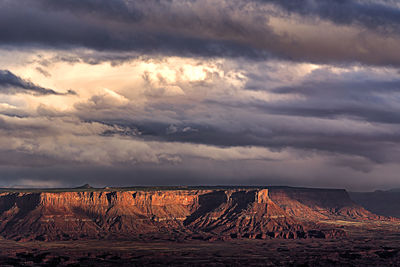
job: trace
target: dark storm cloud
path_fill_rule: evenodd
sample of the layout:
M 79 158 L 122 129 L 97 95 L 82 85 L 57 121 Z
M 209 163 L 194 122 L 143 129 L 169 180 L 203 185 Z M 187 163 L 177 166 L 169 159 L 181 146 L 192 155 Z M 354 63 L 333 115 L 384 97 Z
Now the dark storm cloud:
M 243 26 L 222 14 L 221 18 L 200 18 L 182 15 L 171 9 L 168 1 L 157 1 L 141 2 L 141 7 L 148 13 L 143 17 L 136 11 L 128 11 L 123 1 L 91 1 L 85 0 L 81 2 L 75 1 L 27 1 L 21 0 L 27 7 L 21 9 L 22 3 L 8 2 L 0 4 L 0 42 L 9 45 L 42 45 L 61 48 L 84 47 L 100 50 L 121 51 L 138 51 L 142 53 L 169 54 L 209 56 L 236 56 L 240 54 L 244 56 L 255 57 L 266 53 L 224 36 L 240 31 Z
M 296 86 L 284 87 L 276 88 L 271 91 L 277 94 L 296 94 L 305 96 L 306 98 L 302 100 L 298 100 L 278 101 L 274 103 L 259 103 L 259 107 L 270 113 L 300 116 L 326 118 L 334 118 L 346 116 L 352 118 L 358 118 L 370 122 L 396 124 L 400 123 L 400 110 L 396 102 L 399 96 L 400 90 L 400 80 L 386 81 L 376 81 L 372 80 L 358 81 L 357 80 L 349 81 L 330 80 L 324 81 L 314 81 L 310 80 Z
M 154 165 L 144 166 L 127 167 L 123 168 L 91 166 L 80 166 L 64 164 L 59 166 L 44 167 L 40 168 L 18 167 L 12 167 L 0 169 L 0 175 L 4 178 L 1 185 L 20 187 L 27 184 L 27 180 L 32 181 L 40 181 L 43 187 L 57 187 L 51 185 L 55 182 L 62 187 L 71 187 L 80 186 L 84 182 L 96 187 L 113 186 L 169 186 L 174 185 L 178 186 L 193 185 L 197 185 L 201 186 L 208 185 L 267 185 L 281 185 L 289 180 L 283 177 L 266 175 L 262 176 L 252 175 L 244 181 L 239 177 L 232 176 L 228 174 L 218 172 L 214 169 L 210 170 L 193 169 L 184 167 L 177 169 Z M 228 165 L 228 169 L 234 166 Z M 22 177 L 30 177 L 26 180 Z M 199 165 L 204 162 L 198 162 Z M 240 163 L 235 164 L 240 165 Z
M 32 157 L 32 154 L 27 151 L 21 151 L 9 150 L 7 151 L 3 151 L 3 153 L 0 153 L 0 166 L 20 166 L 22 162 L 24 166 L 28 167 L 37 168 L 41 168 L 46 167 L 50 165 L 53 165 L 65 163 L 65 161 L 63 162 L 58 160 L 53 157 L 46 155 L 40 155 L 36 154 L 35 157 Z
M 400 136 L 394 133 L 380 134 L 341 133 L 337 132 L 327 133 L 315 131 L 311 132 L 307 132 L 300 128 L 293 129 L 282 127 L 276 130 L 272 129 L 279 122 L 274 122 L 262 129 L 255 130 L 250 127 L 239 131 L 218 128 L 216 125 L 204 125 L 195 132 L 184 132 L 180 131 L 172 134 L 166 134 L 164 130 L 157 133 L 153 132 L 141 136 L 153 140 L 160 140 L 176 142 L 186 142 L 198 144 L 205 144 L 225 147 L 244 146 L 255 146 L 266 147 L 277 151 L 290 148 L 308 151 L 318 151 L 324 153 L 330 153 L 361 156 L 375 162 L 380 163 L 396 161 L 400 159 L 398 152 L 388 153 L 394 145 L 400 141 Z M 178 128 L 182 128 L 189 127 L 185 125 Z M 282 117 L 280 119 L 284 120 L 286 118 Z M 145 129 L 150 126 L 142 127 Z
M 268 57 L 275 57 L 298 61 L 307 61 L 319 63 L 332 63 L 355 62 L 377 65 L 400 65 L 400 58 L 395 43 L 400 38 L 397 31 L 392 29 L 399 29 L 399 9 L 378 3 L 373 4 L 353 1 L 246 1 L 241 0 L 212 2 L 204 1 L 174 1 L 160 0 L 138 1 L 72 0 L 52 1 L 46 0 L 30 1 L 21 0 L 17 1 L 3 1 L 0 5 L 0 43 L 12 46 L 42 46 L 69 49 L 76 47 L 83 47 L 103 51 L 128 51 L 151 54 L 190 56 L 248 57 L 255 59 L 264 59 Z M 362 29 L 356 28 L 353 38 L 339 35 L 334 41 L 323 41 L 327 38 L 305 37 L 301 39 L 290 34 L 279 34 L 267 23 L 272 14 L 278 14 L 264 7 L 266 2 L 303 16 L 306 22 L 308 16 L 319 16 L 341 25 L 359 25 Z M 368 29 L 381 29 L 392 30 L 392 36 L 382 35 L 371 35 Z M 394 37 L 382 47 L 383 39 Z
M 386 78 L 385 73 L 377 74 L 375 72 L 355 71 L 345 71 L 341 73 L 335 73 L 329 68 L 322 68 L 313 71 L 301 82 L 288 86 L 283 86 L 271 87 L 267 85 L 274 81 L 267 75 L 257 72 L 253 72 L 249 74 L 250 79 L 245 86 L 246 90 L 272 93 L 279 97 L 285 97 L 285 99 L 265 102 L 257 100 L 253 101 L 254 106 L 263 110 L 269 114 L 277 114 L 303 117 L 327 118 L 331 119 L 347 117 L 348 118 L 370 122 L 393 124 L 400 123 L 398 100 L 400 95 L 400 81 L 396 74 Z
M 107 119 L 97 122 L 109 125 L 118 125 L 122 130 L 107 130 L 103 135 L 110 136 L 115 135 L 130 136 L 134 137 L 139 136 L 144 140 L 151 141 L 188 143 L 212 145 L 220 147 L 230 147 L 249 146 L 266 147 L 273 150 L 296 149 L 306 151 L 315 151 L 321 153 L 332 153 L 338 155 L 351 155 L 366 158 L 376 163 L 382 163 L 400 160 L 400 155 L 395 148 L 400 139 L 400 135 L 395 131 L 379 131 L 377 126 L 373 129 L 366 129 L 365 133 L 362 129 L 357 129 L 358 125 L 354 125 L 354 131 L 348 131 L 347 125 L 335 124 L 335 120 L 318 123 L 311 123 L 295 114 L 283 115 L 273 115 L 273 112 L 268 111 L 268 115 L 262 113 L 266 111 L 263 106 L 256 111 L 249 112 L 245 106 L 238 106 L 234 108 L 225 107 L 229 114 L 220 114 L 221 120 L 208 120 L 204 117 L 189 117 L 185 114 L 180 114 L 182 122 L 174 124 L 167 124 L 161 121 L 157 121 L 157 116 L 156 112 L 152 121 L 146 120 L 138 121 L 126 119 L 125 120 Z M 211 112 L 222 112 L 217 106 L 221 108 L 222 103 L 207 103 L 206 106 Z M 309 120 L 319 117 L 315 114 Z M 229 121 L 237 121 L 231 125 Z M 212 118 L 212 115 L 203 114 Z
M 59 95 L 72 94 L 76 94 L 74 91 L 70 90 L 66 93 L 60 93 L 55 91 L 51 89 L 47 89 L 39 86 L 27 80 L 22 79 L 11 72 L 7 70 L 0 70 L 0 93 L 4 93 L 9 94 L 25 92 L 26 93 L 31 93 L 41 95 Z
M 356 24 L 366 28 L 378 30 L 387 33 L 394 32 L 392 31 L 398 32 L 400 24 L 400 10 L 394 6 L 390 6 L 390 1 L 372 2 L 368 1 L 346 0 L 299 0 L 295 1 L 289 0 L 259 0 L 262 2 L 267 3 L 271 3 L 280 7 L 286 11 L 304 16 L 313 16 L 332 21 L 337 24 L 343 25 Z
M 57 1 L 47 0 L 37 0 L 44 8 L 48 8 L 50 10 L 57 10 L 61 11 L 65 10 L 85 16 L 92 16 L 94 15 L 106 19 L 119 20 L 124 22 L 128 22 L 130 21 L 135 22 L 139 21 L 142 16 L 142 12 L 135 7 L 135 1 L 129 1 L 129 3 L 123 0 L 83 0 L 79 1 L 73 0 L 61 0 Z

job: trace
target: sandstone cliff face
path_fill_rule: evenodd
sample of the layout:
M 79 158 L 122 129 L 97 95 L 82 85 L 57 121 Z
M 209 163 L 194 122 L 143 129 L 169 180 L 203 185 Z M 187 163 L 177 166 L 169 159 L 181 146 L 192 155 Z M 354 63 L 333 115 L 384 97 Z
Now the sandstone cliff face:
M 127 235 L 137 235 L 150 232 L 156 232 L 164 228 L 179 228 L 182 222 L 193 210 L 196 206 L 199 192 L 194 191 L 158 192 L 139 192 L 127 191 L 125 192 L 74 192 L 52 193 L 26 193 L 4 194 L 0 195 L 0 231 L 5 237 L 14 238 L 30 238 L 34 236 L 38 239 L 62 239 L 90 237 L 95 238 L 112 236 L 117 237 L 123 237 Z
M 268 190 L 256 190 L 218 191 L 212 192 L 199 196 L 198 208 L 184 222 L 191 230 L 200 229 L 206 232 L 214 232 L 232 237 L 246 237 L 259 238 L 274 237 L 295 238 L 300 236 L 305 237 L 305 229 L 296 220 L 289 216 L 280 208 L 272 202 L 268 196 Z
M 143 239 L 163 235 L 168 237 L 213 239 L 218 238 L 288 238 L 329 237 L 344 235 L 343 230 L 323 230 L 301 223 L 299 219 L 316 220 L 333 216 L 371 218 L 370 213 L 359 215 L 360 209 L 346 197 L 346 192 L 334 192 L 330 195 L 325 192 L 321 194 L 290 190 L 264 189 L 233 189 L 229 190 L 182 190 L 160 191 L 118 191 L 43 193 L 0 193 L 0 234 L 5 237 L 20 240 L 61 240 L 89 238 L 102 238 Z M 332 203 L 338 194 L 341 198 Z

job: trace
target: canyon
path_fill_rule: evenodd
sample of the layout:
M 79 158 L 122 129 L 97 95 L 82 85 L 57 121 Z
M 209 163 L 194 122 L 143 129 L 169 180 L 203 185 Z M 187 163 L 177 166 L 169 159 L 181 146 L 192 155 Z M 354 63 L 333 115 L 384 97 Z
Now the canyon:
M 336 238 L 346 236 L 346 232 L 332 224 L 325 222 L 338 220 L 357 221 L 392 221 L 397 219 L 373 214 L 351 200 L 347 191 L 338 189 L 318 189 L 283 187 L 193 188 L 159 189 L 143 188 L 135 190 L 127 188 L 111 188 L 101 189 L 85 188 L 55 191 L 49 190 L 4 190 L 0 194 L 0 235 L 7 239 L 22 241 L 44 241 L 101 239 L 112 240 L 227 240 L 248 238 L 253 239 L 269 239 L 273 238 L 294 239 L 317 238 Z

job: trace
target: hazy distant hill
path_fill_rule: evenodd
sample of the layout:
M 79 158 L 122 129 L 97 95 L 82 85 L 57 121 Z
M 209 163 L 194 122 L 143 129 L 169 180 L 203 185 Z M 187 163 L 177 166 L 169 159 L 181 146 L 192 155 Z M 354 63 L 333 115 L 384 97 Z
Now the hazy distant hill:
M 368 210 L 376 214 L 386 216 L 391 216 L 395 217 L 400 218 L 400 189 L 396 188 L 398 189 L 393 189 L 385 191 L 378 190 L 374 192 L 351 192 L 349 193 L 352 200 L 361 205 Z

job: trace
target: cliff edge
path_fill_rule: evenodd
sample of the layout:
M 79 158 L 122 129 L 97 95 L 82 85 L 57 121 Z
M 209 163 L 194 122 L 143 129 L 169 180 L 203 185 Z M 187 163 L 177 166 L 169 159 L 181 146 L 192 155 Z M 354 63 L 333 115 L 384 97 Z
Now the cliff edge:
M 195 238 L 207 240 L 241 238 L 305 238 L 316 237 L 323 238 L 343 236 L 345 232 L 335 229 L 321 229 L 315 222 L 319 220 L 332 218 L 373 220 L 380 218 L 368 212 L 352 202 L 345 191 L 324 191 L 287 188 L 236 188 L 228 189 L 133 191 L 118 191 L 108 190 L 72 192 L 4 192 L 0 194 L 0 236 L 16 240 L 65 240 L 90 238 L 111 239 L 191 239 Z

